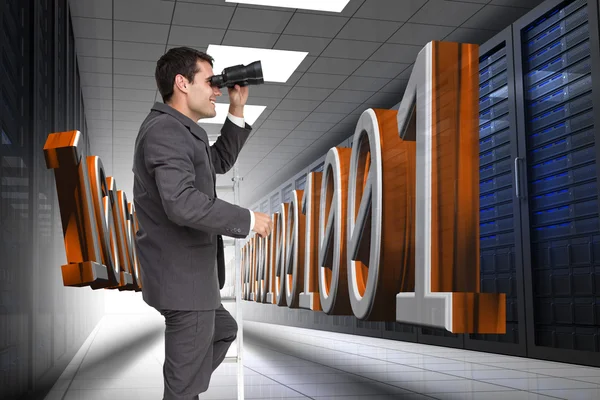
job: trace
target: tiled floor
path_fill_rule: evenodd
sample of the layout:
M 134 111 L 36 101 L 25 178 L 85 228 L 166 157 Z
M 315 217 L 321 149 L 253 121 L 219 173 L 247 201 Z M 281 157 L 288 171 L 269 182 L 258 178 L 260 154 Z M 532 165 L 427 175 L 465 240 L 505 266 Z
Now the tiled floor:
M 201 395 L 200 399 L 316 399 L 320 400 L 439 399 L 506 399 L 510 400 L 533 399 L 600 399 L 600 369 L 402 342 L 244 321 L 243 368 L 232 357 L 219 367 L 213 376 L 209 390 Z M 74 399 L 97 400 L 162 399 L 162 365 L 164 358 L 164 321 L 158 313 L 142 315 L 109 315 L 104 318 L 82 347 L 46 399 L 51 400 Z

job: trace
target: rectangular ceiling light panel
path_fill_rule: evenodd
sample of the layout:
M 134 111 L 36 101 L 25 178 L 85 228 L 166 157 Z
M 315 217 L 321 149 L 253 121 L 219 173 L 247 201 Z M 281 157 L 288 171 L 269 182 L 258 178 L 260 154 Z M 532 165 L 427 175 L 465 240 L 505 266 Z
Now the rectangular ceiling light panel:
M 210 44 L 206 52 L 215 59 L 214 63 L 213 72 L 220 75 L 225 68 L 241 64 L 246 65 L 260 60 L 262 65 L 263 75 L 265 82 L 274 82 L 285 83 L 304 59 L 308 53 L 304 52 L 242 47 L 216 45 Z
M 199 120 L 198 123 L 202 124 L 206 123 L 211 124 L 223 124 L 227 117 L 229 108 L 229 104 L 220 103 L 216 103 L 216 110 L 217 114 L 216 117 L 203 119 Z M 257 120 L 266 107 L 267 106 L 255 105 L 245 105 L 244 110 L 244 118 L 245 122 L 251 125 Z
M 349 0 L 225 0 L 227 2 L 247 4 L 267 6 L 289 8 L 294 8 L 310 10 L 334 12 L 341 12 L 349 2 Z

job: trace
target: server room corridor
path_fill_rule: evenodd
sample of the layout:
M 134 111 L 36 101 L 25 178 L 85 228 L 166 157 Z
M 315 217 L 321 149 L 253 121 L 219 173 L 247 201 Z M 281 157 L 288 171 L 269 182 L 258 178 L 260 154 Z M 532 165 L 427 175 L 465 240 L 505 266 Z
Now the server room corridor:
M 208 390 L 199 398 L 221 400 L 254 399 L 376 400 L 391 399 L 422 400 L 428 399 L 451 400 L 530 400 L 555 399 L 600 400 L 600 368 L 596 368 L 418 344 L 255 322 L 244 321 L 242 367 L 236 362 L 234 344 L 225 361 L 214 373 Z M 47 396 L 45 400 L 160 400 L 163 394 L 162 365 L 164 358 L 164 323 L 162 317 L 158 313 L 133 315 L 106 315 L 83 345 Z M 243 379 L 243 394 L 240 387 Z
M 0 0 L 0 400 L 161 400 L 164 394 L 165 320 L 157 310 L 212 312 L 221 300 L 239 325 L 238 337 L 199 399 L 438 400 L 600 400 L 600 145 L 600 55 L 600 0 Z M 192 352 L 179 350 L 182 342 L 201 352 L 198 336 L 180 330 L 168 355 L 174 364 Z M 171 385 L 178 394 L 208 376 L 207 372 Z M 212 327 L 193 321 L 187 329 Z

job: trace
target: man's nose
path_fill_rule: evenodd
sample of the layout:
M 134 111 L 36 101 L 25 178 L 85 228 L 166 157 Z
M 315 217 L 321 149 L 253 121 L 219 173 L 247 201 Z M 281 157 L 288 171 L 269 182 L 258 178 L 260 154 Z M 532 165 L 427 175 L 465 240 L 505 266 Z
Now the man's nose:
M 222 94 L 221 90 L 219 90 L 221 89 L 215 86 L 213 86 L 213 93 L 217 96 L 221 96 Z

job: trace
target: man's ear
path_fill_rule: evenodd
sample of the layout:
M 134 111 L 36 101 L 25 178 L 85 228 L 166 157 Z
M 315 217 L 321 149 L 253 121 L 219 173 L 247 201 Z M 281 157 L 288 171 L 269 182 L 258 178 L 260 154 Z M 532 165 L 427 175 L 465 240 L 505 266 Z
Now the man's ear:
M 175 76 L 175 84 L 181 92 L 187 93 L 187 89 L 188 83 L 189 83 L 185 77 L 179 74 Z

